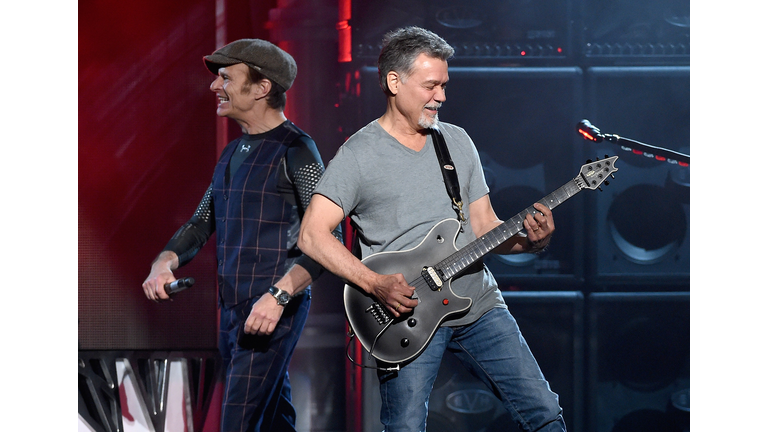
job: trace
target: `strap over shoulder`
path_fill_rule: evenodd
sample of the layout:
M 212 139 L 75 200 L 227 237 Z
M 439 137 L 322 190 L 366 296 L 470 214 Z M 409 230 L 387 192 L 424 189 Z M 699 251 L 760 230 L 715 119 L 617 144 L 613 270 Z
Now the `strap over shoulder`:
M 466 219 L 463 210 L 463 203 L 461 199 L 460 188 L 455 166 L 452 160 L 442 133 L 437 127 L 433 127 L 428 129 L 435 146 L 435 149 L 444 179 L 447 191 L 452 201 L 452 205 L 457 212 L 458 217 L 462 223 L 466 223 Z

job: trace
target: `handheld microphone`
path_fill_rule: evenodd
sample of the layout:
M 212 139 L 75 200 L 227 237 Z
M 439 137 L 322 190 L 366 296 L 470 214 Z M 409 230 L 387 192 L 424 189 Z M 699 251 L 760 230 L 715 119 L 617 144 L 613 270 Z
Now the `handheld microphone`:
M 584 138 L 594 142 L 602 142 L 604 138 L 599 129 L 590 123 L 588 119 L 582 119 L 577 125 L 577 130 Z
M 195 282 L 194 278 L 190 277 L 185 277 L 187 278 L 178 279 L 170 283 L 165 284 L 164 287 L 165 290 L 168 295 L 174 294 L 184 290 L 185 289 L 191 287 Z

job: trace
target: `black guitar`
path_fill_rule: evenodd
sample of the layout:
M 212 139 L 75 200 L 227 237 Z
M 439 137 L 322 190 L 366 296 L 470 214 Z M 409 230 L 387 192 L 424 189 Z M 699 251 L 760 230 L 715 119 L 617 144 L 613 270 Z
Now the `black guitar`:
M 446 219 L 435 225 L 417 247 L 409 250 L 377 253 L 366 257 L 362 262 L 370 269 L 381 274 L 391 274 L 402 273 L 411 286 L 415 287 L 414 298 L 419 299 L 419 305 L 410 313 L 394 319 L 377 299 L 356 286 L 347 284 L 344 288 L 344 303 L 347 320 L 363 346 L 373 357 L 387 363 L 398 364 L 414 359 L 424 350 L 441 323 L 451 316 L 467 311 L 472 303 L 470 298 L 455 296 L 450 287 L 451 280 L 494 248 L 524 229 L 523 221 L 526 215 L 539 212 L 532 205 L 458 251 L 454 244 L 460 228 L 459 221 L 455 219 Z M 615 165 L 618 155 L 582 165 L 578 176 L 538 202 L 552 209 L 584 189 L 598 189 L 603 182 L 616 171 Z

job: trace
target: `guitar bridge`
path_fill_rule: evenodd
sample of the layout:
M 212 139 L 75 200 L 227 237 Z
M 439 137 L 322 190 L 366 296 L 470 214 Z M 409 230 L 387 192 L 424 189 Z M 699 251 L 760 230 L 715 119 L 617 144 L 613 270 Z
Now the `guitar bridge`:
M 372 304 L 367 308 L 365 310 L 366 313 L 370 313 L 374 318 L 380 325 L 384 325 L 391 321 L 392 319 L 385 309 L 377 302 Z

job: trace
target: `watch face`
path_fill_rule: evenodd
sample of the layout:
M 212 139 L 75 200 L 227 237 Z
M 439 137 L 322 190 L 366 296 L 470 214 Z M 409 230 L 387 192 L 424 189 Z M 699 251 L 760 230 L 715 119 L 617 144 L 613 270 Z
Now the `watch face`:
M 291 297 L 287 293 L 283 292 L 277 297 L 280 304 L 286 304 L 290 301 Z
M 277 301 L 279 305 L 287 305 L 292 297 L 288 293 L 277 288 L 273 286 L 269 287 L 269 292 L 274 296 Z

